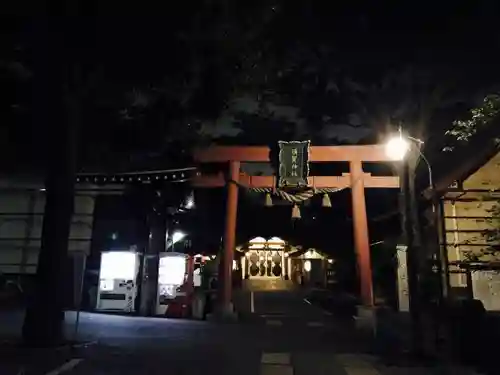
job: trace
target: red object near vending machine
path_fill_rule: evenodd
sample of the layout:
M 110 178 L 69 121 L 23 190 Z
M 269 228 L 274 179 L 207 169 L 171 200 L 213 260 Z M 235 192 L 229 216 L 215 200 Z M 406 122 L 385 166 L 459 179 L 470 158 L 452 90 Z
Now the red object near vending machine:
M 193 280 L 194 270 L 194 256 L 188 256 L 187 258 L 186 275 L 184 284 L 180 285 L 177 289 L 174 298 L 167 303 L 167 308 L 165 312 L 165 317 L 172 318 L 189 318 L 191 314 L 191 310 L 192 300 L 194 288 Z

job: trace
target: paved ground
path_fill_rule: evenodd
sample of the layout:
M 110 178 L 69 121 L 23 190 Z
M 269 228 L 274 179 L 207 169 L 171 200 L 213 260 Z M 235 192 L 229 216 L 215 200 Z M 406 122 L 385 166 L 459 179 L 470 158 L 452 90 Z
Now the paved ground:
M 72 351 L 60 351 L 56 353 L 34 353 L 17 355 L 18 351 L 5 352 L 0 361 L 0 375 L 23 374 L 18 371 L 24 362 L 24 375 L 58 375 L 60 366 L 66 366 L 68 375 L 137 375 L 141 374 L 195 375 L 199 374 L 238 375 L 386 375 L 438 374 L 438 368 L 410 368 L 385 366 L 376 356 L 369 354 L 372 342 L 362 341 L 349 322 L 326 313 L 305 301 L 302 292 L 282 289 L 274 292 L 253 291 L 253 318 L 237 323 L 202 322 L 92 314 L 81 314 L 80 339 L 95 342 L 91 345 Z M 4 336 L 14 337 L 22 317 L 18 314 L 0 315 Z M 74 314 L 67 313 L 68 333 L 73 332 Z M 461 375 L 458 369 L 453 369 L 452 375 Z

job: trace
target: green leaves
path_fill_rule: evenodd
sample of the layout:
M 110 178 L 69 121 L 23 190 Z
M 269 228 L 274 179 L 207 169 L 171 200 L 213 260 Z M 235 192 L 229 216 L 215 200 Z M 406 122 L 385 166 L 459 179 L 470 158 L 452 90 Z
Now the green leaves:
M 484 98 L 481 106 L 474 108 L 469 111 L 468 117 L 464 120 L 457 120 L 453 122 L 453 127 L 444 134 L 452 138 L 455 142 L 464 143 L 468 141 L 480 130 L 490 124 L 492 120 L 499 116 L 500 112 L 500 94 L 496 93 L 488 95 Z M 443 151 L 452 151 L 455 147 L 449 146 L 443 149 Z M 495 142 L 499 145 L 499 140 L 495 138 Z

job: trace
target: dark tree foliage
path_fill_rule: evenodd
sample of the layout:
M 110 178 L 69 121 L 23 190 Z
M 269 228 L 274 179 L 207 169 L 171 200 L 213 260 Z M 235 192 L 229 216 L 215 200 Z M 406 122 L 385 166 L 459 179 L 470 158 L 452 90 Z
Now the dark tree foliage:
M 44 3 L 26 1 L 6 6 L 9 16 L 3 24 L 10 31 L 2 35 L 0 66 L 3 98 L 0 122 L 1 169 L 7 172 L 34 171 L 46 174 L 48 194 L 39 271 L 41 293 L 56 295 L 50 289 L 60 282 L 56 270 L 66 253 L 74 174 L 82 170 L 131 170 L 141 168 L 165 168 L 188 163 L 192 147 L 216 141 L 222 143 L 267 144 L 282 139 L 311 139 L 314 144 L 343 144 L 379 141 L 400 125 L 412 135 L 427 141 L 425 149 L 438 155 L 446 140 L 445 133 L 459 115 L 495 89 L 498 81 L 498 57 L 492 54 L 498 43 L 494 4 L 484 1 L 461 5 L 391 3 L 337 2 L 333 4 L 324 2 L 188 0 L 164 9 L 134 2 L 82 2 L 74 0 L 58 6 L 54 1 L 44 12 Z M 59 341 L 61 302 L 55 297 L 49 310 L 36 300 L 28 316 L 26 337 L 33 342 Z M 41 46 L 52 46 L 45 55 Z M 38 334 L 34 333 L 37 327 L 47 327 Z
M 87 70 L 82 82 L 89 93 L 83 100 L 80 165 L 88 169 L 111 167 L 127 169 L 134 165 L 146 165 L 153 159 L 169 159 L 180 156 L 187 145 L 212 141 L 256 143 L 273 142 L 278 139 L 309 138 L 315 143 L 348 143 L 377 141 L 401 125 L 418 138 L 438 140 L 459 111 L 465 110 L 487 94 L 498 81 L 495 56 L 491 55 L 494 42 L 486 42 L 481 35 L 495 35 L 489 8 L 480 2 L 465 9 L 444 7 L 428 12 L 425 6 L 360 7 L 350 4 L 327 5 L 317 1 L 309 4 L 278 1 L 237 2 L 192 0 L 177 4 L 173 11 L 165 12 L 123 1 L 118 14 L 114 2 L 86 6 L 81 12 L 98 14 L 92 27 L 93 41 L 81 56 L 81 64 Z M 41 133 L 20 131 L 29 119 L 32 53 L 30 46 L 30 26 L 27 18 L 10 21 L 13 31 L 7 35 L 9 47 L 2 61 L 2 72 L 11 83 L 2 87 L 17 94 L 7 106 L 12 117 L 22 125 L 9 127 L 10 138 L 20 133 L 13 143 L 29 148 L 26 133 L 33 133 L 32 144 Z
M 228 84 L 239 52 L 253 36 L 237 32 L 240 23 L 266 20 L 256 6 L 249 12 L 222 2 L 206 2 L 198 8 L 186 1 L 180 13 L 158 18 L 152 22 L 138 16 L 138 22 L 142 21 L 138 35 L 130 26 L 131 19 L 122 18 L 111 25 L 114 9 L 92 9 L 88 3 L 73 1 L 63 4 L 51 4 L 35 17 L 22 17 L 14 22 L 9 50 L 14 52 L 5 57 L 5 75 L 12 88 L 21 89 L 24 83 L 34 96 L 25 99 L 20 95 L 8 104 L 10 119 L 5 130 L 14 136 L 12 146 L 2 151 L 31 151 L 18 172 L 37 170 L 46 176 L 47 198 L 37 274 L 37 288 L 28 308 L 23 332 L 26 342 L 31 345 L 52 345 L 62 341 L 63 275 L 73 203 L 75 173 L 79 170 L 98 167 L 102 171 L 132 168 L 135 155 L 159 154 L 171 164 L 187 159 L 184 147 L 196 145 L 198 139 L 195 122 L 192 129 L 188 123 L 190 118 L 212 119 L 223 106 Z M 166 53 L 156 41 L 152 43 L 151 36 L 163 37 Z M 98 11 L 105 15 L 101 17 L 90 17 Z M 29 147 L 37 139 L 39 147 Z M 24 128 L 16 133 L 16 125 Z

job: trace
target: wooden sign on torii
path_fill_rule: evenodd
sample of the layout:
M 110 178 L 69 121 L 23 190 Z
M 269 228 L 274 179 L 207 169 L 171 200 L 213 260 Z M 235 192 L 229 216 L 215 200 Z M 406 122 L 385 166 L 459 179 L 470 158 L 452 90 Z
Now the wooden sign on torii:
M 349 162 L 350 173 L 339 176 L 308 176 L 308 186 L 319 188 L 351 188 L 355 248 L 356 252 L 358 273 L 360 280 L 362 302 L 365 307 L 372 308 L 374 303 L 368 226 L 364 188 L 399 188 L 399 176 L 372 176 L 368 173 L 363 172 L 362 162 L 394 162 L 386 155 L 384 145 L 361 145 L 359 146 L 313 146 L 309 148 L 309 162 L 316 163 Z M 228 181 L 225 231 L 224 236 L 224 249 L 222 273 L 219 277 L 220 281 L 219 295 L 222 311 L 229 311 L 231 307 L 232 284 L 231 280 L 235 243 L 238 194 L 238 183 L 251 188 L 273 188 L 276 182 L 275 176 L 250 176 L 240 172 L 240 166 L 242 162 L 270 162 L 270 148 L 266 146 L 216 146 L 196 151 L 194 155 L 195 160 L 200 163 L 228 163 L 228 174 L 220 173 L 216 175 L 200 175 L 194 178 L 193 183 L 194 187 L 205 188 L 224 187 Z

